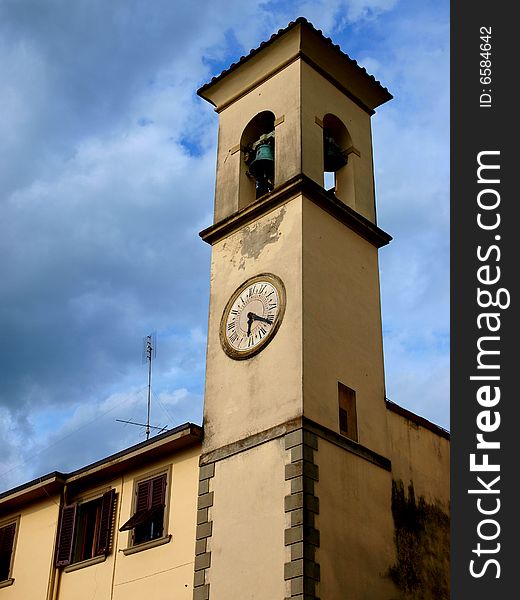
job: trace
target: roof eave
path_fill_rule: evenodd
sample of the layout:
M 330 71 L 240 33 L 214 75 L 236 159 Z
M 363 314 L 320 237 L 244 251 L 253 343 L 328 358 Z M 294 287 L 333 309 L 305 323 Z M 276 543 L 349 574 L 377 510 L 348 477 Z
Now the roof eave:
M 283 43 L 287 46 L 286 54 L 278 64 L 278 71 L 298 56 L 319 70 L 326 73 L 329 79 L 333 78 L 339 87 L 345 88 L 345 80 L 355 78 L 356 90 L 349 89 L 349 95 L 357 95 L 360 103 L 370 111 L 389 100 L 393 97 L 387 89 L 354 60 L 304 18 L 300 17 L 283 29 L 272 35 L 270 39 L 262 43 L 198 89 L 197 94 L 215 106 L 218 112 L 235 100 L 236 94 L 230 93 L 225 101 L 219 100 L 223 86 L 230 81 L 229 76 L 243 72 L 246 66 L 250 67 L 265 56 L 265 50 L 274 45 L 279 46 Z M 264 79 L 271 75 L 274 70 L 272 66 L 265 68 L 262 74 Z M 248 90 L 262 81 L 257 77 L 245 86 Z M 288 43 L 290 38 L 294 38 L 293 44 Z
M 158 435 L 149 440 L 140 443 L 70 473 L 53 472 L 4 492 L 0 496 L 0 511 L 4 512 L 46 497 L 53 497 L 61 493 L 65 485 L 76 487 L 88 486 L 100 481 L 105 481 L 133 468 L 138 466 L 142 466 L 144 461 L 153 461 L 173 453 L 201 444 L 203 436 L 203 428 L 193 423 L 186 423 L 173 429 Z

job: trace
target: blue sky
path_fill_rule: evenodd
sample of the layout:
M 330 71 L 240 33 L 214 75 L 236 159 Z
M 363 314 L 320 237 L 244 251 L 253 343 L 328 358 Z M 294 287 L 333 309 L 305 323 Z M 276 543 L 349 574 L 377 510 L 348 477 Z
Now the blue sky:
M 179 1 L 103 0 L 0 0 L 0 147 L 1 343 L 0 414 L 4 434 L 0 454 L 0 489 L 6 489 L 53 470 L 69 471 L 144 439 L 142 430 L 114 421 L 146 419 L 146 367 L 141 364 L 142 337 L 156 330 L 159 348 L 154 368 L 153 424 L 171 427 L 189 420 L 200 423 L 202 414 L 210 250 L 197 235 L 212 222 L 217 119 L 212 107 L 196 96 L 195 89 L 299 15 L 306 17 L 392 91 L 394 98 L 373 117 L 378 223 L 395 238 L 380 254 L 387 397 L 448 428 L 449 424 L 449 3 L 445 1 L 351 0 L 308 2 Z

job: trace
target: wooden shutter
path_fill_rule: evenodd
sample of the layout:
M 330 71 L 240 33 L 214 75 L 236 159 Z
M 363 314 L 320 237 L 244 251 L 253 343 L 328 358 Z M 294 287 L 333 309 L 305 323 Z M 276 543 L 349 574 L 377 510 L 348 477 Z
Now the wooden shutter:
M 146 480 L 137 484 L 136 495 L 136 501 L 134 514 L 130 518 L 129 520 L 120 527 L 119 531 L 125 531 L 133 529 L 137 525 L 143 522 L 147 519 L 151 502 L 152 480 Z
M 77 504 L 62 507 L 58 537 L 56 557 L 56 566 L 65 566 L 71 563 L 75 528 Z
M 153 508 L 166 505 L 165 504 L 166 478 L 166 474 L 164 474 L 151 480 L 151 499 L 150 508 Z
M 136 493 L 136 502 L 135 511 L 128 521 L 121 526 L 119 532 L 130 530 L 150 519 L 155 513 L 157 509 L 165 506 L 166 484 L 166 474 L 161 475 L 138 483 Z
M 151 503 L 150 499 L 151 487 L 151 480 L 146 480 L 138 484 L 136 493 L 137 495 L 135 510 L 135 514 L 143 510 L 150 508 Z
M 101 509 L 98 527 L 98 534 L 96 542 L 95 555 L 100 555 L 107 554 L 109 550 L 112 528 L 112 520 L 115 496 L 115 490 L 111 489 L 102 496 L 101 505 Z

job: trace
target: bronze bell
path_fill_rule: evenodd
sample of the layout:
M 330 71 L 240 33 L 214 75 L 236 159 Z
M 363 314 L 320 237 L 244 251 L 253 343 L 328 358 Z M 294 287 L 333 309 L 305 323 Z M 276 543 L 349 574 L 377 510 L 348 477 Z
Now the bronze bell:
M 343 154 L 340 147 L 331 136 L 326 134 L 324 137 L 324 172 L 335 172 L 342 168 L 347 163 L 347 159 Z
M 264 142 L 257 145 L 255 159 L 250 163 L 249 170 L 250 174 L 258 180 L 263 179 L 268 179 L 272 178 L 274 167 L 274 163 L 273 150 L 271 144 L 268 142 Z

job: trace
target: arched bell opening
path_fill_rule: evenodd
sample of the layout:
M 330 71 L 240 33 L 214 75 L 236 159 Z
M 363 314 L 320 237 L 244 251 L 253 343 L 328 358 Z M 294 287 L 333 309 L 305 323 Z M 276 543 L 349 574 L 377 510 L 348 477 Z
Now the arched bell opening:
M 255 116 L 248 124 L 243 131 L 240 143 L 241 150 L 239 208 L 243 208 L 258 198 L 274 190 L 275 156 L 275 136 L 274 127 L 275 115 L 269 111 L 263 111 Z
M 324 187 L 328 190 L 332 190 L 337 197 L 353 207 L 355 203 L 353 175 L 353 163 L 351 159 L 351 154 L 353 149 L 352 140 L 347 129 L 340 119 L 332 114 L 327 114 L 323 119 L 323 146 L 324 168 Z

